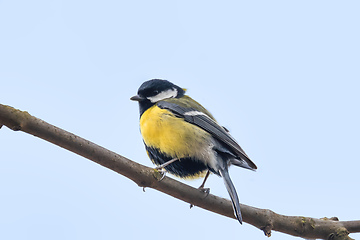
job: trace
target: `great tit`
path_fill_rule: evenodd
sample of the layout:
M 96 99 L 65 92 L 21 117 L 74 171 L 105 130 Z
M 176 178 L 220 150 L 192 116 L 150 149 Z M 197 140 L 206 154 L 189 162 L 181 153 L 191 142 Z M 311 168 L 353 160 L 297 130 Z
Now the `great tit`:
M 218 124 L 212 115 L 200 104 L 185 94 L 186 90 L 166 80 L 157 79 L 153 79 L 143 83 L 138 90 L 138 94 L 130 98 L 131 100 L 138 101 L 140 112 L 140 129 L 148 156 L 153 163 L 163 168 L 170 173 L 181 178 L 191 178 L 202 177 L 206 175 L 205 180 L 210 172 L 222 177 L 227 190 L 231 199 L 235 215 L 238 221 L 242 224 L 242 218 L 239 200 L 237 193 L 229 175 L 228 169 L 230 165 L 233 165 L 256 171 L 257 168 L 244 151 L 226 129 Z

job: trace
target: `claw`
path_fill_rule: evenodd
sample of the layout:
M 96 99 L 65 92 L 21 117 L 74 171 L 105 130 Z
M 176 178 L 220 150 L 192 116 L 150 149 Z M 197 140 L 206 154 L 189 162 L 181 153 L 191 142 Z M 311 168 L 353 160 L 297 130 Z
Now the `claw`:
M 199 190 L 207 194 L 206 196 L 208 196 L 210 192 L 210 188 L 205 188 L 201 187 L 200 189 L 199 187 Z
M 163 180 L 163 178 L 164 178 L 166 174 L 166 169 L 164 168 L 174 162 L 180 160 L 177 158 L 173 158 L 175 159 L 172 159 L 154 168 L 154 170 L 158 171 L 161 175 L 162 173 L 162 176 L 160 180 L 159 181 Z
M 166 174 L 166 171 L 164 170 L 159 172 L 163 175 L 162 176 L 159 181 L 161 181 L 165 178 Z
M 202 192 L 206 194 L 207 195 L 203 198 L 206 198 L 210 193 L 210 188 L 205 188 L 201 186 L 198 188 L 198 189 Z M 190 209 L 194 207 L 194 205 L 192 204 L 190 204 Z
M 166 171 L 167 172 L 162 166 L 157 166 L 159 167 L 155 167 L 154 170 L 158 172 L 162 175 L 160 179 L 157 181 L 160 181 L 164 179 L 166 175 Z

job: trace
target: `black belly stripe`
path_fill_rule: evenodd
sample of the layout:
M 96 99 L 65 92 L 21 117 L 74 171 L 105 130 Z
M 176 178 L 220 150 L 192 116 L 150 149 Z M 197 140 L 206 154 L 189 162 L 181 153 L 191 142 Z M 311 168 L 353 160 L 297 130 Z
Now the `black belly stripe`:
M 204 164 L 204 163 L 193 158 L 182 158 L 178 161 L 175 161 L 164 168 L 170 173 L 174 175 L 182 178 L 189 177 L 200 174 L 209 168 Z M 146 149 L 151 159 L 156 165 L 160 165 L 172 159 L 174 158 L 169 156 L 161 152 L 156 148 L 154 148 L 146 146 Z

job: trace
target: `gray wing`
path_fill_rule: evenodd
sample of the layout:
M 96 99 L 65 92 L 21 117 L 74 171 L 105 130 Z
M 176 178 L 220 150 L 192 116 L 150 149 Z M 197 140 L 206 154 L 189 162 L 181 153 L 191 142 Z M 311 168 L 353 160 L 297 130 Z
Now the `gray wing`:
M 165 101 L 161 101 L 156 104 L 160 108 L 169 110 L 179 117 L 184 118 L 185 121 L 195 125 L 201 128 L 212 135 L 216 139 L 224 144 L 231 149 L 231 151 L 235 153 L 238 158 L 245 161 L 249 167 L 248 168 L 253 170 L 257 169 L 256 165 L 254 164 L 239 145 L 231 135 L 222 127 L 219 124 L 204 113 L 199 111 L 193 108 L 183 107 L 177 104 Z M 230 161 L 237 166 L 245 167 L 243 163 L 236 159 Z

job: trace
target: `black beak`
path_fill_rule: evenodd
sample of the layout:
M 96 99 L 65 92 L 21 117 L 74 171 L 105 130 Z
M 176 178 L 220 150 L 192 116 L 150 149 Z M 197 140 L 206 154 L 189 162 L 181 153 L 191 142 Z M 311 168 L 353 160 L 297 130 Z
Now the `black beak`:
M 131 96 L 130 100 L 135 101 L 140 101 L 145 100 L 145 98 L 138 96 L 140 95 L 136 95 L 132 97 Z

